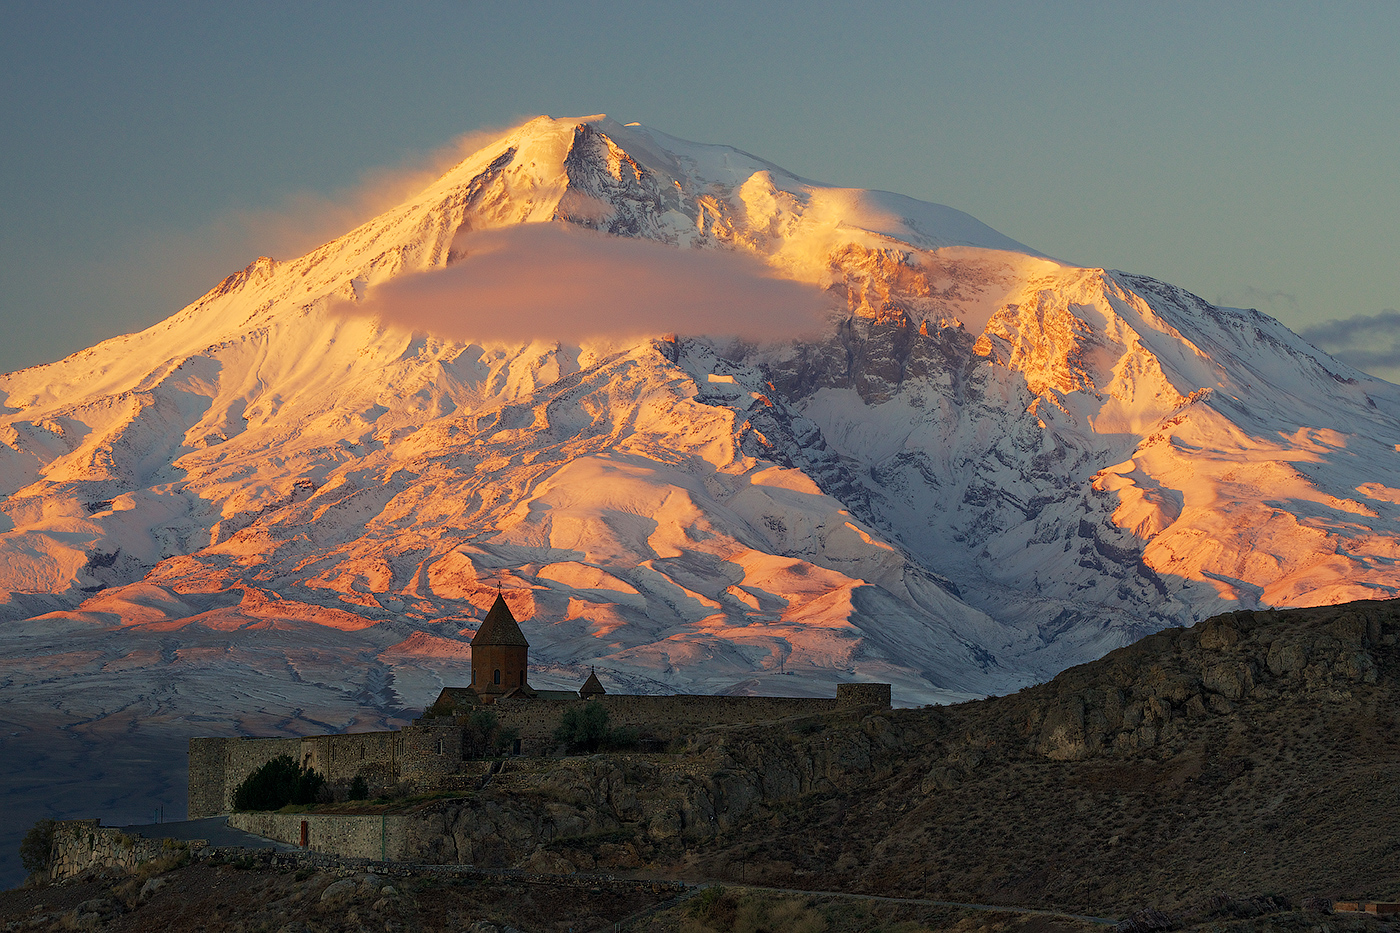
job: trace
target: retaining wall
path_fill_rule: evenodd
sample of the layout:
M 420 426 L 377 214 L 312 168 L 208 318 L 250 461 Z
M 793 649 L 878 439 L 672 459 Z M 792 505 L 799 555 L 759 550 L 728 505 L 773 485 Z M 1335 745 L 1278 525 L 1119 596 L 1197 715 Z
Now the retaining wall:
M 407 846 L 407 817 L 402 814 L 356 815 L 259 813 L 239 812 L 229 816 L 229 825 L 253 834 L 297 846 L 302 845 L 302 826 L 306 826 L 306 850 L 340 856 L 376 860 L 400 860 L 404 858 Z
M 189 819 L 231 812 L 234 790 L 251 772 L 279 755 L 286 755 L 326 776 L 333 785 L 363 775 L 373 797 L 405 781 L 422 790 L 458 782 L 456 777 L 463 769 L 463 736 L 461 724 L 448 715 L 425 719 L 403 730 L 290 738 L 196 738 L 189 741 Z M 748 724 L 823 713 L 867 704 L 890 708 L 891 693 L 889 684 L 840 684 L 835 698 L 799 698 L 693 695 L 601 695 L 590 700 L 549 698 L 499 700 L 489 707 L 502 726 L 518 731 L 522 754 L 545 755 L 555 751 L 554 733 L 566 711 L 592 701 L 607 709 L 612 727 L 635 728 L 641 738 L 664 743 L 712 726 Z
M 121 868 L 129 871 L 143 863 L 173 852 L 166 840 L 130 836 L 115 827 L 102 827 L 97 819 L 56 822 L 50 856 L 49 877 L 55 881 L 71 877 L 91 868 Z

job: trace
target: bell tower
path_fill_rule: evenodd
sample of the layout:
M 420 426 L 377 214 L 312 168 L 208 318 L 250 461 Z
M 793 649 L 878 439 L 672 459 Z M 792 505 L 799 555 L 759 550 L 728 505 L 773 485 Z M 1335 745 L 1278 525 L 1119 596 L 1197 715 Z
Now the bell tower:
M 507 695 L 522 696 L 535 696 L 527 682 L 528 652 L 529 645 L 503 597 L 499 594 L 471 642 L 472 688 L 483 703 L 491 703 Z

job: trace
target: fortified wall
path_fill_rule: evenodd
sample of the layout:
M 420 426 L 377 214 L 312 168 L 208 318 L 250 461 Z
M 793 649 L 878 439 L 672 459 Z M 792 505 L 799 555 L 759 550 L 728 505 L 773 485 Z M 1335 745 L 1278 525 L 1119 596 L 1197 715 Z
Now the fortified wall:
M 549 754 L 555 747 L 553 735 L 566 710 L 597 702 L 608 711 L 610 726 L 635 728 L 643 739 L 666 743 L 712 726 L 750 724 L 806 715 L 815 715 L 850 706 L 873 704 L 889 709 L 891 693 L 888 684 L 841 684 L 835 698 L 801 698 L 706 695 L 628 695 L 606 694 L 584 699 L 579 698 L 546 700 L 504 699 L 492 704 L 502 726 L 518 730 L 523 754 Z
M 234 790 L 248 775 L 273 759 L 284 755 L 324 775 L 331 786 L 350 783 L 357 776 L 364 778 L 371 792 L 376 794 L 407 781 L 416 784 L 431 784 L 433 776 L 442 772 L 438 759 L 462 758 L 460 729 L 455 738 L 440 731 L 411 726 L 403 730 L 282 738 L 193 738 L 189 740 L 189 819 L 195 819 L 232 811 Z
M 834 698 L 799 698 L 698 695 L 608 695 L 592 673 L 580 692 L 535 690 L 527 684 L 528 643 L 500 594 L 472 640 L 472 682 L 470 687 L 446 688 L 421 719 L 404 730 L 285 738 L 192 738 L 189 747 L 189 819 L 196 819 L 232 811 L 235 789 L 255 770 L 283 754 L 325 776 L 331 789 L 345 790 L 356 777 L 364 778 L 372 797 L 393 789 L 416 792 L 467 787 L 480 763 L 467 761 L 467 732 L 473 715 L 489 708 L 500 727 L 517 735 L 514 754 L 547 755 L 557 750 L 554 735 L 566 713 L 592 703 L 606 709 L 610 728 L 632 728 L 644 744 L 656 747 L 713 726 L 749 724 L 824 713 L 848 707 L 874 705 L 888 710 L 892 702 L 889 684 L 840 684 Z
M 359 775 L 365 778 L 372 796 L 405 784 L 416 792 L 437 789 L 480 770 L 464 759 L 464 727 L 474 707 L 456 707 L 439 716 L 427 717 L 402 730 L 289 738 L 191 738 L 189 745 L 189 820 L 231 812 L 235 788 L 253 771 L 282 754 L 324 774 L 331 785 L 347 784 Z M 892 705 L 889 684 L 840 684 L 835 698 L 799 698 L 696 695 L 599 695 L 586 700 L 572 694 L 501 699 L 490 705 L 501 726 L 519 731 L 519 755 L 549 755 L 556 750 L 554 734 L 567 710 L 595 702 L 607 710 L 611 727 L 634 727 L 644 742 L 662 745 L 713 726 L 745 725 L 869 705 L 887 709 Z

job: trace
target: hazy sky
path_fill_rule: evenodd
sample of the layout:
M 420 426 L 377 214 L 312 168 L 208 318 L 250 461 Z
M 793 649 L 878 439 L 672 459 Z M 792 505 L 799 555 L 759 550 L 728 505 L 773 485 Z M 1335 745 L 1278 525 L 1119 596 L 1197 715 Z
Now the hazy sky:
M 963 209 L 1007 235 L 1060 259 L 1157 276 L 1219 303 L 1257 307 L 1336 349 L 1353 340 L 1372 371 L 1400 378 L 1400 4 L 1386 3 L 756 3 L 354 3 L 78 3 L 0 0 L 0 327 L 0 372 L 42 362 L 163 319 L 260 254 L 285 257 L 346 229 L 372 197 L 377 170 L 414 167 L 466 131 L 514 124 L 527 116 L 605 113 L 693 140 L 731 144 L 824 183 L 885 189 Z

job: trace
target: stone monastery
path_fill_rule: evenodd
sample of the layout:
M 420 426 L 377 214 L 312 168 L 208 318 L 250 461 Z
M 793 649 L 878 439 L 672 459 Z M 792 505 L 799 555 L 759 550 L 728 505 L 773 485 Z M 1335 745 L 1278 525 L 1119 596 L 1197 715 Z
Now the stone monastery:
M 607 712 L 610 726 L 634 729 L 643 747 L 659 748 L 676 739 L 714 725 L 755 723 L 864 705 L 890 708 L 890 684 L 858 683 L 838 685 L 836 698 L 799 698 L 704 695 L 609 695 L 593 672 L 578 691 L 535 690 L 528 683 L 528 642 L 503 597 L 499 594 L 471 642 L 471 683 L 465 687 L 447 687 L 419 719 L 403 730 L 281 738 L 191 738 L 189 745 L 189 820 L 231 812 L 234 790 L 252 771 L 284 754 L 323 774 L 332 789 L 347 787 L 357 777 L 363 777 L 372 796 L 392 790 L 413 793 L 456 788 L 469 780 L 473 714 L 489 709 L 501 734 L 513 737 L 509 751 L 518 755 L 549 755 L 558 751 L 554 734 L 568 710 L 599 703 Z

